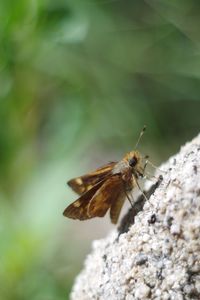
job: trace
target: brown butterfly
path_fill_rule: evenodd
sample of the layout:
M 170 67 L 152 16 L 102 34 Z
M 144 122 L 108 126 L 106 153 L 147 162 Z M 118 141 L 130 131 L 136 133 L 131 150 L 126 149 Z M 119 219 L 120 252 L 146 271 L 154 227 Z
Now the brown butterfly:
M 96 217 L 103 217 L 110 207 L 110 216 L 112 224 L 116 224 L 122 207 L 126 198 L 131 202 L 128 194 L 137 186 L 139 189 L 138 179 L 144 177 L 144 173 L 146 164 L 142 167 L 142 157 L 138 151 L 131 151 L 125 155 L 125 156 L 120 162 L 111 162 L 88 174 L 70 180 L 68 184 L 80 197 L 66 208 L 63 213 L 66 217 L 74 219 L 84 220 Z M 136 147 L 142 135 L 146 128 L 144 127 L 139 137 Z

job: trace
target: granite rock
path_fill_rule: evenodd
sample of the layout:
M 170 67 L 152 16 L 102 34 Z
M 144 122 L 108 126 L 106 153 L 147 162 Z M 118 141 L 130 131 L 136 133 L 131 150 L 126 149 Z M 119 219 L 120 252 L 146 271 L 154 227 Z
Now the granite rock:
M 200 299 L 200 134 L 194 139 L 181 148 L 180 152 L 171 158 L 159 168 L 164 171 L 162 181 L 147 202 L 140 196 L 138 203 L 144 201 L 134 216 L 130 211 L 124 218 L 123 223 L 120 228 L 113 231 L 104 239 L 93 242 L 92 249 L 85 262 L 84 268 L 75 281 L 71 294 L 71 300 L 98 300 L 111 299 L 120 300 L 161 299 L 165 300 Z M 149 190 L 149 183 L 145 186 Z M 156 177 L 161 173 L 157 172 Z

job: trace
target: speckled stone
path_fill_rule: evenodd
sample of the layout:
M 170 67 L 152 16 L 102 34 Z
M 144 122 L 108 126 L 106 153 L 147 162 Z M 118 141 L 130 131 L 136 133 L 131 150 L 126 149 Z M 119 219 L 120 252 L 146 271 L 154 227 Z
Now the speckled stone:
M 71 300 L 138 300 L 142 299 L 167 300 L 193 300 L 200 299 L 200 134 L 191 142 L 182 147 L 178 154 L 172 157 L 164 164 L 159 168 L 165 171 L 163 175 L 164 179 L 149 200 L 135 218 L 134 224 L 130 226 L 129 231 L 119 236 L 117 229 L 110 233 L 107 238 L 93 242 L 91 254 L 87 258 L 85 262 L 85 267 L 76 280 L 71 293 Z

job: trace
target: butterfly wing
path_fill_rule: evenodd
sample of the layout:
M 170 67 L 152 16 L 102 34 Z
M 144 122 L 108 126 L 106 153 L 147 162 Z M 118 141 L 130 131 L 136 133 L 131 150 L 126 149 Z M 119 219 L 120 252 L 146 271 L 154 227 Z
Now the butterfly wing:
M 88 215 L 93 218 L 94 217 L 103 217 L 111 206 L 118 198 L 124 189 L 124 185 L 121 176 L 121 174 L 114 174 L 107 179 L 100 188 L 94 195 L 88 206 Z M 113 221 L 115 220 L 113 216 Z
M 80 177 L 74 178 L 67 182 L 70 187 L 78 194 L 81 195 L 88 191 L 89 190 L 96 184 L 99 182 L 100 182 L 111 174 L 112 170 L 116 163 L 117 162 L 111 162 L 103 166 L 92 172 L 87 174 Z
M 126 196 L 124 192 L 125 191 L 121 191 L 121 193 L 119 193 L 118 198 L 114 199 L 113 200 L 110 210 L 110 218 L 112 223 L 115 224 L 117 223 L 122 207 L 126 198 Z
M 89 216 L 88 213 L 88 205 L 94 195 L 103 184 L 106 181 L 101 181 L 95 185 L 89 190 L 85 193 L 79 198 L 71 204 L 64 210 L 63 215 L 69 218 L 83 220 L 89 219 L 93 216 Z

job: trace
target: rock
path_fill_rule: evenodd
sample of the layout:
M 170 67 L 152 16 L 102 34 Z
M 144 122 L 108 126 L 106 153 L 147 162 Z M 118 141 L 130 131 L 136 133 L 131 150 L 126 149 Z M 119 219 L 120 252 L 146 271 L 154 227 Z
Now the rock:
M 76 279 L 71 294 L 71 300 L 90 300 L 94 299 L 105 300 L 109 299 L 118 300 L 161 299 L 191 299 L 200 299 L 200 134 L 194 140 L 184 146 L 178 154 L 171 158 L 159 168 L 164 171 L 163 180 L 146 203 L 141 195 L 136 205 L 136 213 L 130 210 L 124 218 L 119 228 L 110 233 L 107 238 L 93 242 L 92 252 L 86 259 L 84 269 Z M 156 177 L 161 173 L 157 172 Z

